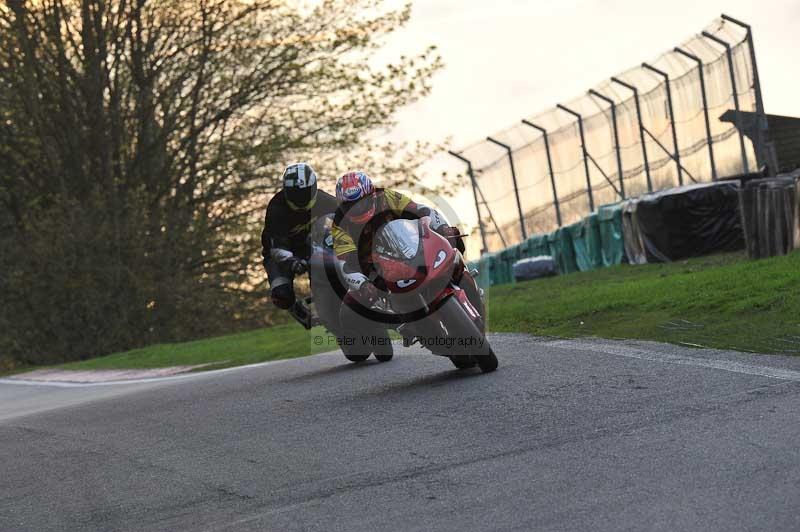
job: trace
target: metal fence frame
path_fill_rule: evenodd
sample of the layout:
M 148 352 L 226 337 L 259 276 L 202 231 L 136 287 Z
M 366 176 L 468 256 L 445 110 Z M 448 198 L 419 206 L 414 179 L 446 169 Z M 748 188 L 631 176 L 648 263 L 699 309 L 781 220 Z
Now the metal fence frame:
M 644 122 L 640 100 L 641 88 L 615 76 L 609 81 L 631 92 L 635 111 L 642 154 L 643 168 L 649 193 L 654 190 L 651 168 L 651 158 L 648 152 L 648 138 L 674 162 L 679 185 L 684 185 L 684 175 L 694 182 L 699 181 L 682 163 L 678 132 L 673 104 L 672 80 L 670 74 L 648 63 L 642 63 L 640 67 L 661 79 L 666 93 L 666 106 L 672 138 L 671 149 L 664 145 Z M 611 95 L 592 89 L 587 94 L 606 103 L 610 110 L 610 131 L 617 168 L 618 180 L 616 184 L 592 155 L 584 131 L 584 114 L 561 103 L 555 107 L 575 119 L 578 131 L 582 161 L 586 180 L 585 191 L 590 212 L 596 209 L 590 167 L 594 166 L 620 199 L 626 198 L 622 157 L 617 119 L 619 102 Z M 752 88 L 755 94 L 756 115 L 759 121 L 753 145 L 757 168 L 766 167 L 768 175 L 778 167 L 773 153 L 769 152 L 767 127 L 756 60 L 751 26 L 723 14 L 721 20 L 742 28 L 746 36 L 742 43 L 746 43 L 752 68 Z M 482 254 L 488 251 L 485 219 L 490 220 L 505 249 L 506 241 L 476 178 L 472 161 L 461 152 L 451 151 L 447 152 L 466 164 L 471 184 L 482 244 Z M 745 145 L 737 81 L 731 43 L 707 31 L 703 31 L 701 37 L 723 48 L 727 63 L 741 151 L 742 167 L 746 174 L 751 169 Z M 695 54 L 679 46 L 672 51 L 697 65 L 708 152 L 712 182 L 720 179 L 714 152 L 714 139 L 711 128 L 703 60 Z M 519 225 L 523 240 L 527 238 L 526 218 L 520 198 L 520 188 L 517 177 L 517 167 L 512 146 L 493 136 L 487 136 L 485 141 L 504 150 L 508 161 L 509 183 L 513 188 Z M 547 170 L 553 195 L 552 204 L 555 211 L 555 222 L 560 227 L 564 222 L 562 206 L 559 197 L 548 128 L 524 118 L 521 123 L 536 130 L 543 140 L 547 159 Z

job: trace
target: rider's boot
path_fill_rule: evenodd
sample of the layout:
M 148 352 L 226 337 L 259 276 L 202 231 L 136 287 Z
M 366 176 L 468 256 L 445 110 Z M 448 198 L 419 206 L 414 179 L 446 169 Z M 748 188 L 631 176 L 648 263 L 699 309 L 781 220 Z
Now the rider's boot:
M 304 300 L 298 299 L 295 302 L 289 310 L 289 314 L 293 316 L 305 329 L 309 330 L 317 324 L 317 321 Z

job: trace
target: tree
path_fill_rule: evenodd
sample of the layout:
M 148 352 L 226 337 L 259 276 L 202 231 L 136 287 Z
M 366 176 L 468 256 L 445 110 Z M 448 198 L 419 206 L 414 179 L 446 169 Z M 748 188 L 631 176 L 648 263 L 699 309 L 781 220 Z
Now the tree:
M 202 336 L 263 323 L 264 299 L 252 273 L 259 268 L 258 233 L 266 197 L 276 190 L 283 165 L 295 159 L 334 161 L 381 150 L 369 141 L 375 130 L 391 125 L 394 111 L 426 94 L 440 61 L 432 48 L 377 68 L 366 62 L 385 37 L 408 21 L 411 7 L 387 11 L 380 0 L 324 0 L 308 6 L 295 1 L 163 0 L 45 0 L 37 3 L 10 0 L 0 10 L 0 238 L 1 352 L 31 363 L 82 358 L 149 343 Z M 399 158 L 386 163 L 389 178 L 407 178 L 415 158 Z

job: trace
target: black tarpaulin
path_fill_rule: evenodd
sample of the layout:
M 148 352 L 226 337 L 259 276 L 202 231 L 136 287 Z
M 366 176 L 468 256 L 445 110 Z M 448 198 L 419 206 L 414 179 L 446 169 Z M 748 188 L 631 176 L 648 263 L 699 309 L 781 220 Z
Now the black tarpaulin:
M 630 221 L 638 229 L 647 262 L 666 262 L 718 252 L 744 249 L 745 244 L 740 215 L 738 181 L 723 181 L 711 183 L 704 183 L 668 189 L 640 197 L 636 203 Z
M 622 206 L 622 217 L 623 239 L 625 254 L 628 263 L 633 264 L 646 264 L 647 258 L 644 249 L 643 239 L 640 230 L 638 220 L 637 211 L 639 198 L 633 198 L 624 202 Z

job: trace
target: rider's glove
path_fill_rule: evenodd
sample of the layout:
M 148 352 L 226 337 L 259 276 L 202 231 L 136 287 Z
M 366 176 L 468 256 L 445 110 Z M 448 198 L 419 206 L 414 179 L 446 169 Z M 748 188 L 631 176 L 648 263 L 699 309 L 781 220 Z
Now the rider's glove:
M 291 268 L 292 272 L 296 275 L 301 275 L 308 271 L 308 264 L 306 260 L 302 259 L 294 258 L 291 264 Z
M 373 283 L 369 282 L 364 282 L 358 290 L 358 294 L 359 298 L 363 304 L 370 305 L 374 304 L 378 300 L 379 296 L 379 291 Z
M 465 251 L 465 245 L 461 236 L 459 229 L 456 227 L 450 226 L 446 224 L 443 224 L 436 229 L 436 232 L 448 239 L 454 247 L 455 247 L 463 254 Z
M 455 227 L 444 224 L 436 228 L 436 232 L 443 236 L 447 238 L 451 238 L 460 235 L 459 230 Z

